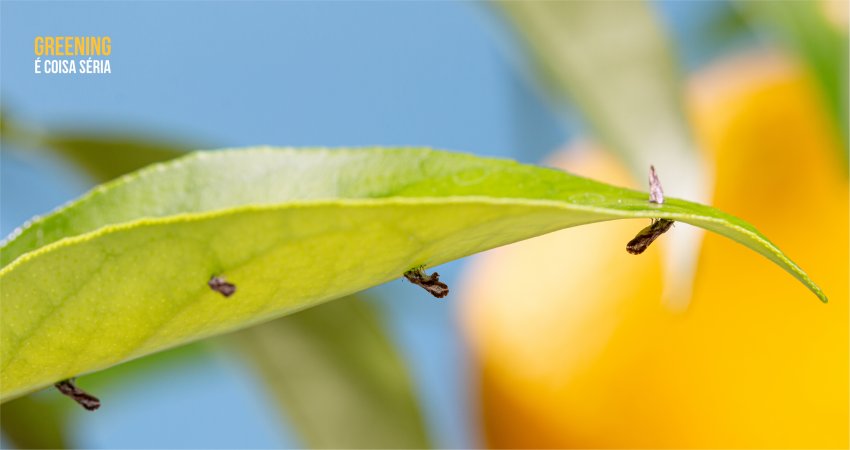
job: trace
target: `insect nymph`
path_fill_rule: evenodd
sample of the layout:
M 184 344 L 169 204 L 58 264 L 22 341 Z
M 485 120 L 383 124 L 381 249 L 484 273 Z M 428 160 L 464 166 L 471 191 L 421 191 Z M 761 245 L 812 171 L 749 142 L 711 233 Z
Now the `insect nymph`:
M 439 281 L 439 274 L 436 272 L 430 275 L 426 274 L 424 270 L 424 266 L 419 266 L 414 268 L 413 268 L 404 273 L 405 278 L 412 283 L 418 285 L 437 298 L 443 298 L 448 294 L 449 290 L 448 286 L 444 283 Z

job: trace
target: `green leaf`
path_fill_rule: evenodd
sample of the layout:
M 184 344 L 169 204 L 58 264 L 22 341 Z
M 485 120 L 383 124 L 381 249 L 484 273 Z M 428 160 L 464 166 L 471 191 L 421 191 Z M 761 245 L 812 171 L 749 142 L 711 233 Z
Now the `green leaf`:
M 671 198 L 663 205 L 650 204 L 646 193 L 612 186 L 558 171 L 501 160 L 423 149 L 302 150 L 261 148 L 249 150 L 197 153 L 170 163 L 155 165 L 100 187 L 67 206 L 30 224 L 2 246 L 0 364 L 3 400 L 21 395 L 62 379 L 96 370 L 166 348 L 262 322 L 395 279 L 413 266 L 434 266 L 481 251 L 567 227 L 620 218 L 665 218 L 699 226 L 726 236 L 759 252 L 792 274 L 825 301 L 826 297 L 807 275 L 752 226 L 739 219 L 706 206 Z M 212 276 L 221 276 L 238 287 L 228 299 L 206 286 Z
M 811 72 L 817 84 L 824 104 L 835 124 L 844 145 L 840 146 L 845 163 L 850 159 L 848 144 L 848 38 L 846 30 L 840 30 L 838 26 L 831 24 L 826 17 L 824 2 L 814 1 L 771 1 L 741 1 L 735 2 L 751 21 L 777 36 L 779 40 L 799 56 Z
M 31 449 L 56 449 L 73 448 L 68 438 L 66 430 L 69 408 L 71 404 L 59 396 L 28 395 L 0 405 L 0 428 L 5 436 L 16 448 Z
M 664 170 L 665 160 L 681 171 L 683 162 L 689 162 L 697 171 L 695 147 L 685 112 L 679 67 L 673 56 L 672 46 L 650 4 L 643 1 L 617 2 L 582 1 L 526 2 L 505 1 L 498 3 L 528 51 L 546 86 L 559 97 L 575 104 L 587 120 L 595 135 L 611 151 L 619 152 L 630 165 L 635 175 L 643 177 L 651 163 Z M 684 192 L 678 186 L 674 192 Z
M 409 374 L 392 341 L 384 334 L 375 311 L 363 299 L 348 297 L 294 314 L 263 325 L 252 327 L 235 334 L 239 352 L 258 369 L 274 397 L 293 424 L 304 444 L 310 448 L 429 448 L 430 445 Z
M 13 119 L 4 109 L 0 115 L 0 134 L 4 141 L 14 144 L 11 148 L 49 149 L 69 160 L 95 180 L 105 181 L 154 163 L 175 158 L 184 154 L 188 150 L 197 146 L 162 139 L 156 139 L 148 135 L 144 136 L 127 133 L 111 132 L 107 133 L 87 132 L 77 130 L 55 131 L 46 132 L 37 128 L 28 126 Z
M 235 340 L 239 343 L 239 355 L 258 368 L 282 413 L 298 422 L 294 431 L 313 447 L 424 448 L 429 446 L 410 376 L 395 346 L 379 323 L 371 318 L 376 316 L 373 305 L 351 298 L 287 316 L 261 326 L 256 332 L 253 327 L 214 342 L 225 344 Z M 0 125 L 4 137 L 23 147 L 46 148 L 68 158 L 94 178 L 105 181 L 150 163 L 178 157 L 185 145 L 124 134 L 108 134 L 76 131 L 38 132 L 4 115 Z M 53 436 L 39 428 L 62 430 L 67 414 L 53 414 L 53 403 L 36 402 L 25 396 L 3 404 L 0 428 L 20 447 L 36 447 L 59 448 L 65 441 L 61 433 L 52 445 L 43 440 Z M 84 385 L 94 392 L 103 392 L 98 380 L 104 377 L 111 381 L 136 379 L 141 362 L 159 361 L 174 351 L 158 353 L 85 378 Z M 361 364 L 341 364 L 348 354 L 368 358 L 373 366 L 365 367 Z M 259 351 L 276 337 L 291 339 L 277 344 L 276 351 Z M 42 420 L 31 422 L 29 405 L 42 408 Z M 363 320 L 340 320 L 342 311 L 349 311 Z M 71 403 L 57 395 L 58 404 L 69 407 Z M 282 365 L 294 358 L 299 362 L 292 367 Z M 326 392 L 333 388 L 335 400 L 328 398 Z M 305 346 L 320 349 L 315 352 L 302 351 Z M 311 401 L 299 401 L 298 394 L 306 396 Z M 317 384 L 315 380 L 327 380 L 328 386 Z M 349 339 L 334 339 L 339 336 L 349 336 Z M 195 348 L 190 345 L 179 349 Z

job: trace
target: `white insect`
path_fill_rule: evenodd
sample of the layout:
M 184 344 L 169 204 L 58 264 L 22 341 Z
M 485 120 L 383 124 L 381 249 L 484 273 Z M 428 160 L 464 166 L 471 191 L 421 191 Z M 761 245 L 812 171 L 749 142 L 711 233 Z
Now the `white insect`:
M 664 196 L 662 187 L 654 167 L 651 164 L 650 169 L 649 179 L 650 193 L 650 202 L 660 204 L 664 203 Z

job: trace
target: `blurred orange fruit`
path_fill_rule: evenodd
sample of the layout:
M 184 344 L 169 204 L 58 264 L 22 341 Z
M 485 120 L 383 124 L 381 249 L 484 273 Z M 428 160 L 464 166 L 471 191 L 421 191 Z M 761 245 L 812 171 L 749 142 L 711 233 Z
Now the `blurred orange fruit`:
M 714 163 L 715 187 L 712 205 L 750 221 L 806 270 L 831 298 L 825 306 L 792 277 L 761 256 L 728 239 L 708 233 L 702 245 L 690 308 L 684 313 L 671 312 L 661 304 L 661 250 L 663 237 L 639 257 L 627 254 L 623 246 L 647 221 L 617 221 L 569 229 L 489 252 L 474 260 L 462 291 L 461 318 L 477 360 L 480 403 L 487 445 L 502 448 L 581 447 L 764 448 L 848 448 L 848 179 L 839 157 L 839 139 L 805 71 L 777 55 L 751 55 L 724 62 L 692 79 L 689 100 L 698 139 Z M 555 166 L 620 185 L 646 187 L 631 180 L 619 162 L 600 151 L 585 146 L 555 155 Z M 660 174 L 662 181 L 676 174 Z

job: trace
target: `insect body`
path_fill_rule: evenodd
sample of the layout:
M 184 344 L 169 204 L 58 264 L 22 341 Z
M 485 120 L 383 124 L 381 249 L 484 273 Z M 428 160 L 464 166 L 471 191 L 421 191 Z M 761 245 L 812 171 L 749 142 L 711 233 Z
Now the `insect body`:
M 627 244 L 626 248 L 629 253 L 636 255 L 643 253 L 647 249 L 650 244 L 662 234 L 670 229 L 675 222 L 667 219 L 653 219 L 652 224 L 642 230 Z
M 82 389 L 76 386 L 73 378 L 61 381 L 55 384 L 55 387 L 62 393 L 75 401 L 87 410 L 94 411 L 100 407 L 100 400 L 96 397 L 86 392 Z
M 424 270 L 424 266 L 420 266 L 409 270 L 404 273 L 404 277 L 409 281 L 421 287 L 437 298 L 444 298 L 450 290 L 446 284 L 439 281 L 439 275 L 436 271 L 431 275 L 426 274 Z
M 232 295 L 236 292 L 236 286 L 233 284 L 226 281 L 223 277 L 217 276 L 212 276 L 208 282 L 208 286 L 213 290 L 219 293 L 225 297 L 228 297 Z

